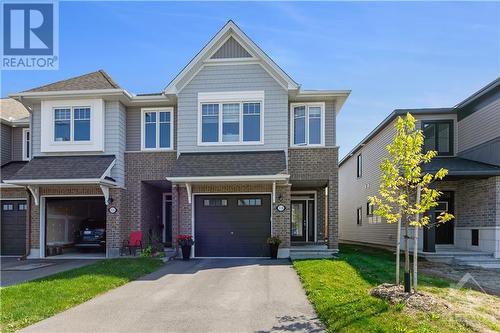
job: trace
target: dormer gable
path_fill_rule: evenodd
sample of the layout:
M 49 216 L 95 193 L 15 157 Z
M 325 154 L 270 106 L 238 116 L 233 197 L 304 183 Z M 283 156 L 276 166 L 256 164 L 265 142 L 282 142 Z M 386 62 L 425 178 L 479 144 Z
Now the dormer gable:
M 229 36 L 229 37 L 224 43 L 209 59 L 231 59 L 248 58 L 252 58 L 252 56 L 233 36 Z

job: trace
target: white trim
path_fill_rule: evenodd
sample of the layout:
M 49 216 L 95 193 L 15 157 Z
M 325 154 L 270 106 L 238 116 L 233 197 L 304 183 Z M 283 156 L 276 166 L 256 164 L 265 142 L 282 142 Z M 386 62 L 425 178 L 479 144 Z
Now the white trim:
M 81 195 L 44 195 L 40 196 L 40 208 L 39 210 L 40 214 L 39 218 L 40 224 L 40 233 L 39 237 L 40 257 L 38 258 L 45 258 L 45 252 L 46 244 L 45 239 L 46 213 L 46 198 L 68 197 L 68 198 L 91 197 L 103 197 L 103 195 L 93 194 L 85 194 Z M 106 240 L 106 252 L 105 257 L 108 258 L 108 251 L 107 238 Z M 57 258 L 57 256 L 52 256 L 51 259 Z M 91 259 L 86 257 L 80 259 Z M 107 229 L 107 220 L 106 222 L 106 231 Z M 65 258 L 59 258 L 62 259 L 67 259 Z
M 290 115 L 290 147 L 325 147 L 325 102 L 308 102 L 306 103 L 291 103 L 289 115 Z M 321 144 L 309 144 L 309 128 L 310 130 L 309 121 L 309 107 L 321 107 Z M 294 136 L 295 132 L 294 123 L 294 108 L 302 106 L 306 107 L 305 108 L 305 144 L 294 144 Z
M 146 108 L 141 108 L 141 151 L 172 151 L 174 146 L 174 107 L 148 107 Z M 145 148 L 145 124 L 144 120 L 145 116 L 145 113 L 150 113 L 155 111 L 156 115 L 156 148 Z M 170 147 L 164 148 L 159 148 L 160 140 L 159 142 L 160 134 L 160 112 L 166 112 L 170 113 Z
M 214 193 L 210 193 L 200 192 L 198 193 L 192 193 L 191 206 L 191 221 L 192 235 L 194 242 L 192 249 L 192 258 L 197 258 L 195 255 L 195 246 L 196 242 L 195 237 L 195 196 L 212 195 L 216 196 L 227 195 L 268 195 L 272 196 L 272 192 L 232 192 Z M 273 225 L 273 204 L 271 201 L 270 208 L 270 234 L 272 237 Z M 219 257 L 222 258 L 239 258 L 237 257 Z M 241 258 L 254 258 L 252 257 L 238 257 Z M 216 257 L 207 257 L 210 258 L 218 258 Z M 257 257 L 260 258 L 267 258 L 265 257 Z M 204 258 L 203 256 L 198 258 Z
M 30 128 L 23 128 L 22 131 L 22 160 L 25 161 L 29 161 L 31 158 L 31 151 L 32 153 L 31 144 L 32 140 Z M 28 155 L 30 156 L 25 156 L 27 155 L 26 153 L 27 133 L 29 133 L 29 138 Z
M 264 127 L 265 105 L 265 91 L 233 91 L 231 92 L 202 92 L 198 93 L 198 122 L 197 127 L 198 131 L 197 136 L 197 146 L 205 146 L 258 145 L 264 145 Z M 259 116 L 260 124 L 260 141 L 244 141 L 243 106 L 246 103 L 260 103 L 260 112 Z M 202 113 L 202 104 L 218 104 L 218 142 L 202 142 L 202 122 L 203 118 Z M 239 104 L 239 141 L 227 142 L 223 141 L 223 104 Z
M 7 184 L 32 185 L 74 185 L 95 184 L 97 185 L 104 184 L 115 186 L 117 185 L 116 183 L 111 181 L 99 178 L 83 178 L 81 179 L 35 179 L 13 180 L 6 180 Z
M 27 186 L 27 188 L 33 197 L 35 205 L 38 206 L 39 204 L 40 196 L 39 191 L 39 187 L 37 186 Z
M 292 191 L 290 195 L 290 201 L 295 200 L 315 201 L 314 202 L 314 223 L 315 227 L 314 234 L 314 242 L 318 241 L 317 235 L 318 227 L 318 208 L 317 191 Z M 313 199 L 309 197 L 300 197 L 300 193 L 301 194 L 313 194 L 314 198 Z M 308 222 L 306 224 L 306 242 L 310 241 L 309 240 L 308 227 Z M 306 207 L 306 216 L 308 213 L 308 207 Z M 294 198 L 295 197 L 293 196 L 298 194 L 299 195 Z M 307 219 L 308 220 L 308 216 Z
M 5 197 L 1 197 L 0 199 L 0 203 L 2 201 L 27 201 L 27 199 L 25 198 L 13 198 Z
M 174 183 L 183 183 L 206 182 L 231 182 L 266 181 L 285 181 L 289 179 L 290 175 L 286 174 L 279 174 L 275 175 L 268 175 L 246 176 L 218 176 L 196 177 L 167 177 L 166 179 Z
M 276 72 L 287 84 L 289 90 L 294 90 L 299 88 L 299 85 L 287 74 L 280 68 L 252 41 L 239 29 L 234 22 L 229 21 L 203 48 L 181 71 L 168 85 L 163 91 L 167 94 L 176 94 L 184 87 L 177 87 L 177 85 L 186 75 L 191 74 L 192 76 L 196 75 L 190 72 L 198 63 L 207 59 L 208 52 L 223 40 L 222 37 L 228 33 L 246 49 L 250 54 L 258 57 Z M 249 49 L 243 45 L 244 44 L 248 44 Z

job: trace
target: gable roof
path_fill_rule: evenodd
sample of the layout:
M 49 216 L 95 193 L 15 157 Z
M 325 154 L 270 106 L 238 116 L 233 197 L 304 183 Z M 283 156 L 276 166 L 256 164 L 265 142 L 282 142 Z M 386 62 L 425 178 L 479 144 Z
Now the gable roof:
M 62 91 L 85 90 L 114 89 L 121 89 L 120 86 L 102 69 L 97 71 L 85 74 L 64 80 L 59 81 L 24 91 L 25 92 L 39 92 Z
M 219 31 L 198 53 L 181 71 L 168 85 L 164 90 L 166 94 L 175 94 L 182 89 L 186 82 L 196 74 L 197 70 L 201 68 L 205 61 L 216 61 L 222 59 L 210 59 L 213 55 L 217 53 L 221 47 L 227 41 L 232 38 L 244 49 L 251 55 L 251 58 L 246 57 L 246 59 L 257 61 L 269 72 L 275 77 L 280 79 L 288 90 L 294 90 L 299 88 L 298 84 L 282 69 L 230 19 Z
M 2 98 L 0 101 L 0 118 L 5 121 L 10 122 L 14 122 L 18 121 L 24 122 L 24 121 L 28 122 L 29 113 L 27 109 L 19 102 L 14 99 L 10 98 Z
M 233 36 L 230 36 L 224 43 L 209 59 L 219 59 L 240 58 L 252 58 L 252 55 L 240 44 L 235 40 Z

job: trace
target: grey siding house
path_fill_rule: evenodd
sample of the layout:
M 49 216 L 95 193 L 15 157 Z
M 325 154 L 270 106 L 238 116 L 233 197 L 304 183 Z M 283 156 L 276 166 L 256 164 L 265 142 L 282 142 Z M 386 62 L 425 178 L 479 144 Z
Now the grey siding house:
M 432 219 L 443 210 L 453 213 L 455 217 L 453 221 L 435 228 L 425 228 L 419 237 L 419 250 L 429 257 L 468 251 L 475 251 L 482 255 L 490 255 L 500 259 L 500 79 L 497 79 L 454 107 L 437 109 L 421 109 L 395 110 L 346 156 L 340 161 L 339 180 L 340 241 L 362 243 L 395 247 L 396 243 L 397 227 L 393 224 L 388 224 L 379 217 L 372 214 L 368 202 L 368 196 L 377 194 L 380 182 L 379 164 L 387 154 L 385 148 L 395 134 L 394 125 L 397 116 L 403 116 L 408 112 L 414 115 L 425 136 L 424 149 L 432 149 L 438 151 L 438 156 L 424 168 L 429 171 L 436 171 L 443 167 L 449 170 L 448 176 L 437 184 L 438 189 L 443 192 L 438 205 L 431 214 Z
M 281 238 L 280 257 L 317 255 L 330 256 L 338 250 L 338 149 L 335 138 L 336 116 L 349 95 L 349 90 L 304 90 L 254 43 L 234 22 L 229 21 L 161 92 L 134 95 L 121 87 L 103 70 L 21 92 L 11 96 L 23 103 L 30 111 L 33 136 L 31 144 L 33 155 L 28 163 L 8 180 L 8 184 L 29 192 L 27 255 L 31 257 L 118 256 L 123 243 L 133 231 L 142 231 L 144 244 L 162 244 L 167 248 L 177 248 L 177 235 L 192 235 L 195 241 L 191 254 L 195 257 L 269 257 L 268 237 L 275 236 Z

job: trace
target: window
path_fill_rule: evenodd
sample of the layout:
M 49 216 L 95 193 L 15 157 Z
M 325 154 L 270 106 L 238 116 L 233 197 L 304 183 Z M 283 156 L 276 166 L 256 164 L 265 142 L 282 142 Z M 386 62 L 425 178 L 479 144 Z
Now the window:
M 357 178 L 361 178 L 362 176 L 362 156 L 363 155 L 359 154 L 357 156 L 357 170 L 356 172 Z
M 173 135 L 173 108 L 155 109 L 146 108 L 148 109 L 143 109 L 142 120 L 143 124 L 142 129 L 142 149 L 146 150 L 161 149 L 172 149 Z
M 22 150 L 23 156 L 23 160 L 29 160 L 31 156 L 31 146 L 30 144 L 31 140 L 30 133 L 30 129 L 26 128 L 24 128 L 23 131 L 23 146 Z
M 362 223 L 362 207 L 358 207 L 360 208 L 357 208 L 357 225 L 361 225 Z
M 26 211 L 27 209 L 27 204 L 23 203 L 19 204 L 18 205 L 18 210 L 21 211 Z
M 54 141 L 70 141 L 71 123 L 71 110 L 68 108 L 60 109 L 54 109 Z
M 232 102 L 228 103 L 201 103 L 201 143 L 231 144 L 232 143 L 261 143 L 262 120 L 261 117 L 261 102 Z
M 366 206 L 367 210 L 366 208 L 367 212 L 367 216 L 373 216 L 374 212 L 373 214 L 373 205 L 370 204 L 370 202 L 367 202 Z
M 422 127 L 423 133 L 425 137 L 424 142 L 424 151 L 434 150 L 437 151 L 438 155 L 445 156 L 453 155 L 453 120 L 445 120 L 443 121 L 422 121 Z
M 292 104 L 291 110 L 292 146 L 317 145 L 317 146 L 324 145 L 324 103 L 309 103 L 305 104 Z
M 90 107 L 75 107 L 69 108 L 54 108 L 54 141 L 60 142 L 73 141 L 90 141 L 90 133 L 91 111 Z
M 204 206 L 207 207 L 220 207 L 227 206 L 227 200 L 225 199 L 205 199 L 204 202 Z
M 471 229 L 471 245 L 474 246 L 479 246 L 479 229 Z
M 13 211 L 14 209 L 14 208 L 13 204 L 3 204 L 2 207 L 3 211 Z
M 238 202 L 238 206 L 261 206 L 262 204 L 261 199 L 239 199 Z

